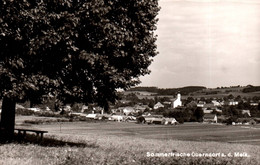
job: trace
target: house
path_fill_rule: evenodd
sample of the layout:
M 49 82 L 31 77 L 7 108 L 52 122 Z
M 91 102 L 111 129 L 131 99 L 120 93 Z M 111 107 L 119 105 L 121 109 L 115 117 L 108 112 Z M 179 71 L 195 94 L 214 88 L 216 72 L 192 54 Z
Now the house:
M 173 108 L 175 108 L 179 106 L 182 106 L 181 95 L 179 92 L 177 95 L 177 97 L 173 102 Z
M 199 101 L 197 105 L 197 107 L 205 107 L 203 106 L 207 103 L 204 101 Z
M 219 109 L 215 107 L 211 107 L 213 108 L 202 108 L 202 109 L 204 113 L 204 114 L 209 113 L 211 113 L 215 111 L 216 112 L 222 113 L 222 110 Z
M 42 109 L 38 108 L 27 108 L 27 110 L 34 111 L 34 112 L 38 112 Z
M 217 121 L 218 119 L 216 114 L 204 114 L 203 121 L 206 122 L 213 123 L 217 123 Z
M 170 124 L 174 124 L 174 125 L 178 124 L 178 121 L 174 118 L 165 118 L 165 120 L 164 124 L 166 125 Z
M 221 106 L 221 103 L 215 100 L 212 100 L 213 105 L 216 107 Z
M 164 108 L 164 105 L 161 103 L 159 102 L 154 105 L 154 109 Z
M 229 99 L 228 105 L 231 105 L 229 106 L 234 105 L 238 105 L 238 101 L 236 101 L 232 99 L 230 101 Z
M 152 115 L 148 116 L 143 116 L 145 119 L 146 123 L 151 124 L 162 124 L 166 121 L 165 120 L 163 116 L 164 115 Z
M 204 115 L 205 114 L 209 114 L 213 112 L 213 109 L 211 109 L 203 108 Z
M 136 104 L 134 107 L 135 111 L 138 112 L 140 111 L 143 112 L 147 109 L 150 109 L 148 105 L 140 105 Z
M 215 108 L 214 104 L 212 103 L 206 103 L 206 105 L 205 103 L 203 107 L 206 108 L 211 109 Z
M 97 118 L 97 114 L 88 114 L 87 113 L 86 118 L 92 119 L 96 119 Z
M 258 106 L 259 103 L 254 102 L 250 102 L 250 105 L 253 106 Z
M 124 116 L 120 115 L 118 115 L 114 114 L 116 115 L 111 115 L 111 118 L 110 116 L 108 120 L 116 121 L 121 122 L 119 121 L 124 121 Z
M 250 111 L 251 110 L 242 110 L 242 114 L 248 114 L 246 115 L 251 116 Z
M 85 105 L 82 105 L 81 110 L 82 113 L 88 110 L 89 107 Z
M 127 116 L 128 115 L 133 112 L 135 112 L 135 109 L 132 107 L 124 107 L 123 110 L 123 114 Z

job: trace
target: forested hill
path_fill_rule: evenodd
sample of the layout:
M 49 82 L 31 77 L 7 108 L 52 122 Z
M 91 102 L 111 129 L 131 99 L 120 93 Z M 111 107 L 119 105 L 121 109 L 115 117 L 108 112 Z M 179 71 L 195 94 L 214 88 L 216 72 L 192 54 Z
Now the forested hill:
M 249 86 L 245 88 L 242 90 L 242 92 L 247 93 L 252 92 L 256 92 L 260 91 L 260 86 Z
M 149 87 L 135 87 L 130 89 L 129 91 L 144 91 L 153 93 L 157 93 L 157 95 L 174 95 L 178 92 L 179 92 L 183 95 L 186 95 L 193 92 L 199 91 L 205 89 L 206 89 L 206 87 L 200 86 L 186 86 L 188 87 L 176 88 L 165 88 Z

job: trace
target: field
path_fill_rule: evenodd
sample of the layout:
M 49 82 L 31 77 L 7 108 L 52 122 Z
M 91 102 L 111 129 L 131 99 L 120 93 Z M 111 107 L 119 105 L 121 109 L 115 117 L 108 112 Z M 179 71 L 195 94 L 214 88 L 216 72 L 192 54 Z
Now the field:
M 67 135 L 92 135 L 98 134 L 104 136 L 133 137 L 141 138 L 146 139 L 173 140 L 192 141 L 196 141 L 201 142 L 210 141 L 230 143 L 240 143 L 258 145 L 260 146 L 260 125 L 252 126 L 231 126 L 211 124 L 191 123 L 186 123 L 181 125 L 171 126 L 157 125 L 153 125 L 130 123 L 107 122 L 99 123 L 91 123 L 80 122 L 76 123 L 67 123 L 44 125 L 38 125 L 35 127 L 45 130 L 49 131 L 50 134 Z
M 28 140 L 21 144 L 15 143 L 0 145 L 0 164 L 7 165 L 25 164 L 26 165 L 37 164 L 41 165 L 46 164 L 111 164 L 258 164 L 260 161 L 259 151 L 260 151 L 260 126 L 229 126 L 208 124 L 190 123 L 174 126 L 150 125 L 143 124 L 110 122 L 94 122 L 90 123 L 82 122 L 69 122 L 34 125 L 22 124 L 22 120 L 35 119 L 39 119 L 36 117 L 29 117 L 19 116 L 16 121 L 17 126 L 22 127 L 40 129 L 50 131 L 39 144 L 31 140 L 35 136 L 27 136 Z

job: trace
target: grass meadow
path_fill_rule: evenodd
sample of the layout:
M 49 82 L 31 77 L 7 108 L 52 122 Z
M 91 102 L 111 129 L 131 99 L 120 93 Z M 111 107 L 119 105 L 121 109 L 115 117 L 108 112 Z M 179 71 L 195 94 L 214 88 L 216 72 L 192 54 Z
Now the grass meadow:
M 21 143 L 0 144 L 0 164 L 3 165 L 44 165 L 48 164 L 52 165 L 65 164 L 71 165 L 72 164 L 250 164 L 254 165 L 260 163 L 260 145 L 247 143 L 230 143 L 229 140 L 222 138 L 223 135 L 232 136 L 238 136 L 237 131 L 242 130 L 243 136 L 253 137 L 252 134 L 258 134 L 259 132 L 252 132 L 250 136 L 243 128 L 233 127 L 226 127 L 210 126 L 209 129 L 215 128 L 216 131 L 205 131 L 210 135 L 216 139 L 204 139 L 198 140 L 199 136 L 194 132 L 200 132 L 204 137 L 206 133 L 201 130 L 208 126 L 202 125 L 191 124 L 176 126 L 172 126 L 142 125 L 138 125 L 134 123 L 94 123 L 75 122 L 71 123 L 57 123 L 26 126 L 27 127 L 40 129 L 50 131 L 44 137 L 43 141 L 36 143 L 34 135 L 30 135 Z M 216 153 L 223 154 L 220 156 L 208 155 Z M 172 155 L 167 156 L 160 154 L 171 153 Z M 184 134 L 184 129 L 186 129 L 187 134 Z M 227 133 L 228 128 L 232 133 Z M 219 132 L 218 136 L 213 132 Z M 170 138 L 166 134 L 175 137 Z M 194 137 L 184 138 L 193 135 Z M 241 136 L 243 142 L 246 141 Z M 179 135 L 177 129 L 181 132 Z M 193 133 L 189 133 L 192 129 Z M 175 132 L 178 136 L 174 136 Z M 241 155 L 236 154 L 241 152 Z M 151 136 L 155 134 L 158 136 Z

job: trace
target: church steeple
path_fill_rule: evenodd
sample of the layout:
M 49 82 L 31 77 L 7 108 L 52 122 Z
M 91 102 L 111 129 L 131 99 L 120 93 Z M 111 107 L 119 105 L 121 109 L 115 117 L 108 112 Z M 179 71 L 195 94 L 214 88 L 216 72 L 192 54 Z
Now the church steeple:
M 181 100 L 181 94 L 179 92 L 177 95 L 177 99 L 180 100 Z

